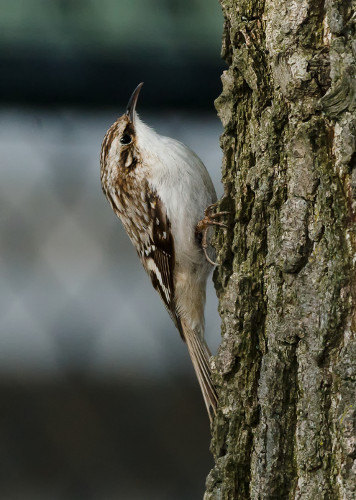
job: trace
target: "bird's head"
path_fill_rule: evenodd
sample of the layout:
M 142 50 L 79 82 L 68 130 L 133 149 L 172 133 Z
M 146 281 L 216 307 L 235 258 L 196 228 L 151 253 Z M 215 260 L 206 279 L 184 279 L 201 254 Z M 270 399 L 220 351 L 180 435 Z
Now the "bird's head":
M 102 142 L 101 155 L 101 173 L 102 177 L 111 169 L 111 165 L 124 169 L 130 169 L 134 168 L 138 160 L 137 135 L 136 126 L 138 119 L 136 112 L 136 106 L 139 94 L 144 83 L 140 83 L 133 92 L 128 103 L 126 111 L 109 129 Z

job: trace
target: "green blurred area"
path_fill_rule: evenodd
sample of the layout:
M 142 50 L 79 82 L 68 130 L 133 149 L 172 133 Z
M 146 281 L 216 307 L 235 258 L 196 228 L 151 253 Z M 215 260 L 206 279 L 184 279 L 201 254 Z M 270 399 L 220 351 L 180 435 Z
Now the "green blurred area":
M 52 0 L 1 0 L 0 5 L 0 69 L 3 76 L 0 86 L 2 100 L 52 103 L 57 100 L 63 102 L 88 101 L 90 96 L 95 96 L 92 100 L 109 104 L 114 103 L 114 93 L 112 88 L 99 81 L 99 77 L 116 81 L 119 88 L 133 87 L 137 79 L 159 80 L 169 86 L 171 93 L 167 103 L 171 105 L 199 104 L 200 99 L 192 98 L 199 88 L 204 98 L 214 99 L 219 92 L 219 77 L 222 67 L 220 56 L 220 41 L 223 21 L 220 7 L 217 0 Z M 177 90 L 172 99 L 172 86 L 176 83 L 179 88 L 183 75 L 189 84 L 184 83 L 185 95 Z M 164 86 L 158 90 L 165 96 Z
M 21 46 L 25 44 L 34 48 L 42 48 L 44 43 L 51 49 L 67 51 L 69 47 L 78 47 L 84 50 L 104 50 L 115 54 L 118 48 L 130 47 L 137 50 L 144 46 L 149 50 L 159 50 L 167 53 L 180 47 L 188 47 L 194 51 L 215 51 L 221 30 L 221 16 L 218 2 L 209 0 L 133 0 L 73 0 L 1 0 L 0 39 L 2 44 L 11 44 Z

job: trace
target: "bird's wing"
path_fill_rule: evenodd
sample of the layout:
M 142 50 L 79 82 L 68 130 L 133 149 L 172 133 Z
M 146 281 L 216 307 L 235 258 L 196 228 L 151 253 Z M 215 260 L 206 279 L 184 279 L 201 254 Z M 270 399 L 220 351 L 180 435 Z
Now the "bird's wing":
M 176 308 L 174 282 L 175 258 L 174 241 L 171 229 L 171 225 L 162 201 L 157 194 L 151 191 L 147 191 L 146 200 L 150 223 L 149 224 L 149 238 L 146 239 L 144 246 L 141 251 L 140 257 L 144 267 L 150 276 L 153 286 L 158 292 L 176 326 L 184 339 L 180 319 Z

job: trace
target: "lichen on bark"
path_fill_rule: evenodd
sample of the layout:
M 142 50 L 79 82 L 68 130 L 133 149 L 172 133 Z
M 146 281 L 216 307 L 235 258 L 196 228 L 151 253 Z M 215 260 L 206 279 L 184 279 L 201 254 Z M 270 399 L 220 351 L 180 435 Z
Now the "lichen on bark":
M 356 499 L 356 301 L 355 259 L 356 161 L 355 73 L 356 69 L 355 9 L 350 2 L 334 0 L 221 0 L 225 20 L 222 54 L 229 66 L 222 76 L 223 90 L 215 104 L 224 127 L 221 143 L 224 154 L 222 174 L 225 192 L 220 208 L 232 211 L 229 231 L 218 231 L 215 240 L 220 264 L 214 275 L 222 324 L 222 342 L 214 362 L 221 403 L 213 430 L 212 450 L 216 465 L 208 476 L 205 500 L 260 499 Z

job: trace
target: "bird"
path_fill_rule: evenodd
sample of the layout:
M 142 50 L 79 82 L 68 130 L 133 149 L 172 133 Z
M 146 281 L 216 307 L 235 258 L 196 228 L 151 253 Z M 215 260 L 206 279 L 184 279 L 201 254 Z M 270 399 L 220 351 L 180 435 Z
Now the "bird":
M 114 212 L 120 219 L 146 271 L 187 347 L 202 393 L 211 423 L 217 413 L 218 395 L 212 379 L 210 360 L 211 354 L 204 337 L 204 312 L 207 279 L 215 263 L 212 259 L 213 250 L 208 243 L 208 228 L 213 225 L 227 226 L 216 220 L 223 212 L 212 214 L 216 203 L 216 193 L 211 179 L 202 161 L 192 150 L 177 140 L 160 135 L 142 121 L 136 111 L 137 100 L 143 83 L 140 83 L 131 95 L 125 113 L 114 122 L 107 132 L 102 142 L 100 160 L 100 169 L 102 189 Z

